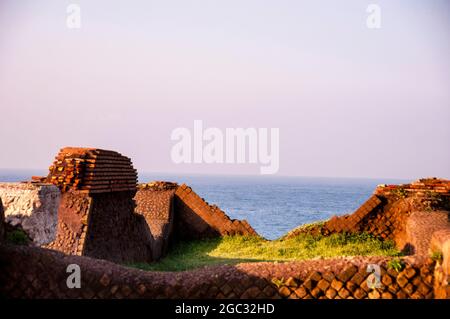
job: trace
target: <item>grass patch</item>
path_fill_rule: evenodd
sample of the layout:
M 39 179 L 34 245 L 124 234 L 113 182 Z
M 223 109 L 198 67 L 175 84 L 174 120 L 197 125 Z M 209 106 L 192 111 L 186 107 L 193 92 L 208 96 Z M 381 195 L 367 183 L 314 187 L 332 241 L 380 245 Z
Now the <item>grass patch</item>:
M 442 252 L 436 251 L 432 253 L 430 257 L 431 257 L 431 259 L 439 263 L 442 263 L 443 259 L 443 255 Z
M 15 229 L 6 233 L 6 242 L 17 245 L 27 245 L 29 242 L 30 241 L 27 235 L 23 230 L 19 229 Z
M 129 266 L 146 270 L 163 271 L 180 271 L 212 265 L 235 264 L 245 262 L 255 262 L 262 261 L 281 262 L 310 259 L 317 257 L 356 256 L 399 256 L 400 252 L 395 248 L 395 244 L 391 241 L 382 241 L 366 234 L 334 234 L 330 236 L 315 236 L 307 234 L 301 234 L 293 238 L 271 241 L 256 237 L 234 236 L 212 239 L 179 243 L 165 258 L 158 262 L 149 264 L 139 263 L 128 265 Z
M 294 229 L 290 231 L 279 239 L 280 240 L 284 240 L 288 237 L 291 237 L 292 235 L 304 233 L 310 233 L 316 230 L 320 231 L 323 227 L 326 221 L 319 221 L 315 222 L 301 225 Z
M 399 272 L 403 270 L 405 266 L 405 264 L 401 259 L 397 258 L 393 259 L 388 262 L 388 267 L 389 269 L 393 269 Z

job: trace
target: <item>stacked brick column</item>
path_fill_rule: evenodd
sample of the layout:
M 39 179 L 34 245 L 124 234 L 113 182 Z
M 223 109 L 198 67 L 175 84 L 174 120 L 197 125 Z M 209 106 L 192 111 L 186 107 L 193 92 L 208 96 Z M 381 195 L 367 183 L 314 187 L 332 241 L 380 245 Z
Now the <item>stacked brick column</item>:
M 56 157 L 54 164 L 50 168 L 50 172 L 47 180 L 59 187 L 62 193 L 58 214 L 58 226 L 56 238 L 48 247 L 68 254 L 89 256 L 119 262 L 148 262 L 152 260 L 151 253 L 152 238 L 151 233 L 143 217 L 134 213 L 135 203 L 133 199 L 136 189 L 137 174 L 129 158 L 123 156 L 117 152 L 88 148 L 63 148 Z

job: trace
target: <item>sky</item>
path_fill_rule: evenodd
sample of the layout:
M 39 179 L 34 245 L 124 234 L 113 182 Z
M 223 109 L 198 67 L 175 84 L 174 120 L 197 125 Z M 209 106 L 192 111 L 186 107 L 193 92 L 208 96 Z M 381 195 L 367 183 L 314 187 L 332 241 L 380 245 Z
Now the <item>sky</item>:
M 0 168 L 27 169 L 47 168 L 60 148 L 66 146 L 87 146 L 115 150 L 132 158 L 137 171 L 194 174 L 260 174 L 260 164 L 174 163 L 170 154 L 175 142 L 170 139 L 175 128 L 193 129 L 195 120 L 201 120 L 204 127 L 229 128 L 279 128 L 279 175 L 299 176 L 415 178 L 434 176 L 450 178 L 450 3 L 444 0 L 334 1 L 330 0 L 292 1 L 231 0 L 223 1 L 201 0 L 120 1 L 2 0 L 0 6 Z M 380 7 L 381 29 L 367 28 L 367 6 L 373 2 Z M 67 6 L 72 3 L 80 6 L 81 29 L 67 28 Z

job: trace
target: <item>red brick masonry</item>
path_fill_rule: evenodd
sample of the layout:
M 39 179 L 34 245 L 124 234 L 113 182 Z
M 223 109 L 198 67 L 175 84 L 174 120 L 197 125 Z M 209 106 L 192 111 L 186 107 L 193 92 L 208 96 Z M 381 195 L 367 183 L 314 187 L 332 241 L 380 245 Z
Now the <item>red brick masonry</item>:
M 338 299 L 363 298 L 434 298 L 434 279 L 435 261 L 422 257 L 404 257 L 405 268 L 399 272 L 388 266 L 389 258 L 375 257 L 367 257 L 341 258 L 284 263 L 250 263 L 233 266 L 218 266 L 177 273 L 169 272 L 151 272 L 128 268 L 106 261 L 80 256 L 69 256 L 55 251 L 32 247 L 0 245 L 0 295 L 9 298 L 291 298 L 295 299 L 322 298 Z M 66 271 L 68 264 L 78 264 L 81 269 L 81 288 L 67 289 L 66 280 L 69 275 Z M 371 274 L 366 270 L 369 264 L 381 265 L 381 287 L 377 289 L 370 289 L 366 278 Z
M 427 179 L 406 185 L 380 187 L 354 214 L 333 218 L 322 226 L 306 230 L 326 235 L 338 232 L 367 232 L 385 239 L 392 239 L 406 251 L 417 255 L 402 258 L 401 262 L 383 257 L 362 257 L 322 259 L 285 263 L 252 263 L 233 266 L 217 266 L 183 272 L 150 272 L 129 268 L 110 262 L 151 261 L 155 256 L 164 254 L 170 241 L 229 235 L 257 235 L 246 221 L 231 220 L 216 206 L 210 205 L 185 185 L 158 183 L 151 189 L 140 189 L 134 200 L 135 191 L 115 191 L 111 189 L 93 193 L 86 193 L 74 186 L 64 187 L 59 213 L 57 240 L 49 246 L 62 252 L 37 247 L 13 246 L 0 242 L 0 296 L 8 298 L 290 298 L 294 299 L 431 298 L 450 298 L 449 280 L 450 266 L 450 229 L 447 224 L 448 218 L 449 181 Z M 71 263 L 81 267 L 81 288 L 68 289 L 66 282 L 69 275 L 66 270 Z M 380 282 L 376 289 L 368 286 L 368 265 L 378 265 L 380 269 Z M 433 253 L 433 259 L 429 258 L 427 253 Z M 135 199 L 138 204 L 135 212 Z
M 132 164 L 131 160 L 117 152 L 91 148 L 79 148 L 67 147 L 60 150 L 49 170 L 48 181 L 58 186 L 62 193 L 58 214 L 58 223 L 56 239 L 46 247 L 70 254 L 87 256 L 119 262 L 151 262 L 153 237 L 143 216 L 135 213 L 135 202 L 133 198 L 136 192 L 137 173 Z

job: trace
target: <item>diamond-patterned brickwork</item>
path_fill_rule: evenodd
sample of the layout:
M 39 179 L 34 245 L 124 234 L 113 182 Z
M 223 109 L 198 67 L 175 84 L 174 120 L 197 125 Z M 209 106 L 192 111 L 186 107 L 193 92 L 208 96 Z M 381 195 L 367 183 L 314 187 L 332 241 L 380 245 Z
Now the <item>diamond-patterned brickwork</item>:
M 271 263 L 258 263 L 211 267 L 181 273 L 161 272 L 149 272 L 128 268 L 109 262 L 81 256 L 67 256 L 54 251 L 32 247 L 0 245 L 0 295 L 10 298 L 237 298 L 335 299 L 400 298 L 434 298 L 434 273 L 435 263 L 431 259 L 410 257 L 404 258 L 405 267 L 400 272 L 388 267 L 389 258 L 373 257 L 342 258 L 277 264 Z M 68 289 L 66 285 L 67 274 L 66 267 L 70 264 L 78 264 L 81 269 L 81 289 Z M 374 263 L 381 266 L 381 287 L 374 289 L 369 288 L 367 266 Z

